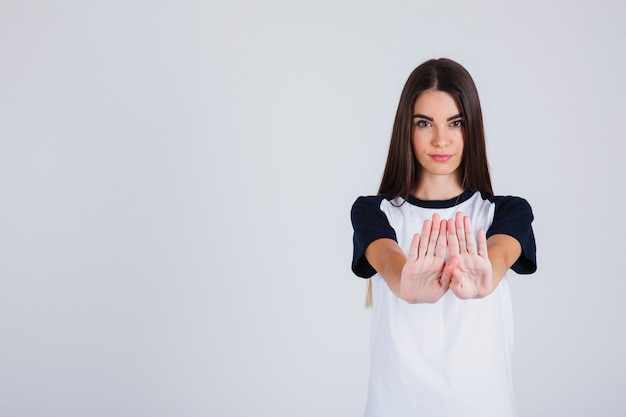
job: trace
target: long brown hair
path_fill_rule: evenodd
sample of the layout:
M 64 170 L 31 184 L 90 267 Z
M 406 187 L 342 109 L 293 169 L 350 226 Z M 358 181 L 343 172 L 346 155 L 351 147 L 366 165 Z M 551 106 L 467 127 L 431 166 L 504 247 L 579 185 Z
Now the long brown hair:
M 405 199 L 417 189 L 420 179 L 420 168 L 412 146 L 413 112 L 415 103 L 422 92 L 433 89 L 449 93 L 455 100 L 464 118 L 464 149 L 459 170 L 462 187 L 466 190 L 484 192 L 493 194 L 487 159 L 482 113 L 477 89 L 472 78 L 466 69 L 454 61 L 446 58 L 428 60 L 417 67 L 410 75 L 402 91 L 393 127 L 387 160 L 378 194 L 390 198 L 401 197 Z

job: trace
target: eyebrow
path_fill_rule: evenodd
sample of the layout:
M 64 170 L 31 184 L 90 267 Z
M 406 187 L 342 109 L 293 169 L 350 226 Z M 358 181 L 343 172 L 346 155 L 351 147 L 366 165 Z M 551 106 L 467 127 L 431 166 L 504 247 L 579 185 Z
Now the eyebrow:
M 414 113 L 413 118 L 420 118 L 425 119 L 430 121 L 434 121 L 435 120 L 431 117 L 421 114 L 415 114 Z M 453 116 L 446 119 L 446 121 L 450 121 L 456 119 L 461 118 L 464 116 L 460 113 L 458 114 Z

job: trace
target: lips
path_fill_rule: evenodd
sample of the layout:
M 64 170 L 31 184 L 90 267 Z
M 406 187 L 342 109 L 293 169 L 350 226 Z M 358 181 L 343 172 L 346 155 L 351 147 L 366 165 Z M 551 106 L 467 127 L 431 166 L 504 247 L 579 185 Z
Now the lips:
M 445 162 L 452 158 L 452 155 L 442 154 L 434 154 L 430 156 L 436 161 L 439 162 Z

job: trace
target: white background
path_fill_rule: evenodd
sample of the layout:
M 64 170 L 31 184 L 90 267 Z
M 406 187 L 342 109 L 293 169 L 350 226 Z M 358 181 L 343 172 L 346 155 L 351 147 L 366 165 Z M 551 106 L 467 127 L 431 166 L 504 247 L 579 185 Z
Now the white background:
M 626 408 L 626 288 L 623 264 L 625 221 L 617 203 L 624 199 L 624 133 L 626 54 L 625 6 L 618 1 L 573 2 L 407 1 L 64 1 L 0 1 L 0 414 L 4 416 L 361 416 L 364 408 L 369 360 L 369 314 L 362 306 L 366 283 L 350 274 L 351 244 L 350 207 L 356 196 L 375 193 L 382 173 L 393 119 L 402 86 L 411 70 L 426 59 L 444 56 L 460 61 L 473 76 L 481 93 L 495 193 L 524 196 L 534 207 L 539 269 L 533 276 L 511 276 L 516 322 L 514 379 L 520 416 L 621 416 Z

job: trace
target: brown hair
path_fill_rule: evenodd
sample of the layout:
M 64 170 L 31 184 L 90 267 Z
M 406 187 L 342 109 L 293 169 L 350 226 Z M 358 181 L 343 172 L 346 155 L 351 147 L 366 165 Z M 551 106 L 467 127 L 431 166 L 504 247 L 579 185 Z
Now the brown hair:
M 412 144 L 413 112 L 415 103 L 422 92 L 433 89 L 449 93 L 455 100 L 464 118 L 464 148 L 459 171 L 462 175 L 460 179 L 463 189 L 471 191 L 479 191 L 493 194 L 486 153 L 486 147 L 481 108 L 477 89 L 472 78 L 466 69 L 454 61 L 444 58 L 428 60 L 417 67 L 410 75 L 402 91 L 393 127 L 387 160 L 378 194 L 390 198 L 401 197 L 405 199 L 417 188 L 420 180 L 419 164 L 414 153 Z

